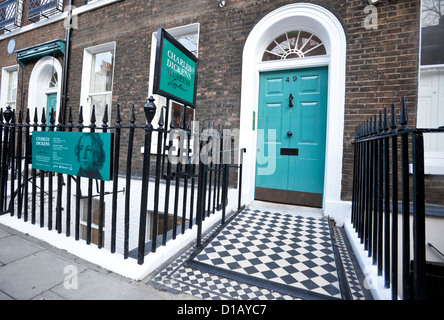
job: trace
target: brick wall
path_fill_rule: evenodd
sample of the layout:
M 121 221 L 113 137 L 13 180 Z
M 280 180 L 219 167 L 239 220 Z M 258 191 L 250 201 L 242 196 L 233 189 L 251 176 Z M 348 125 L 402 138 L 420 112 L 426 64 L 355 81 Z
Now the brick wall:
M 417 96 L 419 37 L 419 18 L 420 10 L 419 1 L 383 1 L 378 7 L 378 28 L 367 30 L 363 27 L 362 22 L 366 14 L 354 6 L 362 6 L 362 1 L 347 1 L 348 8 L 344 23 L 349 26 L 347 30 L 348 45 L 347 50 L 345 120 L 344 137 L 344 157 L 342 198 L 351 199 L 352 172 L 353 168 L 351 164 L 353 153 L 351 143 L 355 126 L 361 121 L 368 118 L 378 112 L 384 107 L 390 107 L 393 102 L 397 102 L 399 107 L 400 96 L 405 96 L 411 125 L 414 126 Z
M 257 22 L 270 12 L 286 4 L 301 1 L 275 0 L 246 0 L 228 1 L 224 8 L 219 8 L 216 0 L 176 1 L 154 0 L 150 1 L 126 0 L 78 16 L 78 29 L 73 30 L 70 57 L 68 92 L 69 103 L 77 113 L 80 100 L 80 91 L 84 48 L 113 41 L 116 45 L 113 91 L 113 104 L 120 103 L 124 120 L 128 122 L 130 105 L 134 103 L 139 115 L 136 124 L 143 124 L 142 108 L 146 101 L 148 89 L 151 43 L 151 35 L 161 26 L 166 29 L 194 23 L 200 23 L 199 52 L 199 73 L 196 116 L 200 118 L 214 121 L 235 127 L 247 124 L 239 124 L 242 62 L 242 51 L 248 35 Z M 339 19 L 345 30 L 347 41 L 346 82 L 342 198 L 349 201 L 351 197 L 352 155 L 351 141 L 357 122 L 400 100 L 401 95 L 406 97 L 410 120 L 414 123 L 417 97 L 420 0 L 382 0 L 378 6 L 378 29 L 364 29 L 363 21 L 367 15 L 364 11 L 367 1 L 361 0 L 316 0 L 309 2 L 318 4 L 328 9 Z M 15 37 L 18 45 L 33 44 L 64 36 L 62 22 Z M 435 177 L 429 184 L 434 186 L 431 190 L 443 190 L 443 180 Z M 14 58 L 1 54 L 0 66 L 9 65 Z M 0 41 L 0 52 L 5 52 L 7 41 Z M 139 170 L 141 164 L 134 159 L 134 169 Z M 81 0 L 75 0 L 73 4 L 78 7 L 84 4 Z M 141 143 L 143 137 L 139 134 L 135 140 Z

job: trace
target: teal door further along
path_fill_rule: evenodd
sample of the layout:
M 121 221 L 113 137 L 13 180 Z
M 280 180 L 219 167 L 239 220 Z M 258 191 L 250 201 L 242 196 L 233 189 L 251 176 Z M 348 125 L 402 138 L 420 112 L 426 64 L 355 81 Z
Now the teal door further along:
M 260 73 L 259 100 L 257 123 L 257 135 L 255 199 L 276 202 L 317 207 L 322 207 L 322 201 L 324 181 L 326 135 L 328 67 L 316 67 L 312 68 Z
M 49 124 L 50 122 L 51 110 L 53 110 L 54 114 L 54 119 L 57 120 L 56 115 L 57 95 L 57 93 L 49 93 L 48 95 L 47 93 L 47 98 L 46 115 L 45 113 L 46 119 L 46 123 Z

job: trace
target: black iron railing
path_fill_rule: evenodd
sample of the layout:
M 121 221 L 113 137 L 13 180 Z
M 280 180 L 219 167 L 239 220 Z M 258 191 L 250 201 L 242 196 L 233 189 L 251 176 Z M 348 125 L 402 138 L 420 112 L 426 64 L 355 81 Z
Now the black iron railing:
M 112 253 L 121 252 L 125 259 L 129 257 L 137 259 L 143 265 L 146 255 L 197 225 L 196 238 L 199 246 L 202 235 L 202 222 L 211 214 L 220 210 L 224 224 L 228 199 L 229 176 L 236 176 L 228 172 L 234 167 L 238 168 L 238 179 L 242 178 L 242 152 L 233 148 L 231 129 L 218 130 L 201 122 L 186 120 L 182 111 L 180 124 L 175 123 L 174 116 L 168 121 L 168 107 L 161 107 L 157 129 L 151 124 L 157 109 L 151 97 L 144 108 L 146 124 L 142 126 L 136 125 L 136 111 L 132 105 L 128 125 L 123 125 L 119 105 L 116 106 L 115 126 L 108 126 L 108 106 L 101 127 L 95 125 L 95 108 L 93 107 L 90 126 L 83 126 L 83 111 L 80 107 L 78 123 L 73 123 L 71 107 L 69 111 L 67 124 L 56 123 L 52 112 L 48 124 L 43 110 L 40 124 L 35 110 L 33 124 L 28 110 L 24 116 L 20 110 L 17 120 L 16 112 L 9 107 L 0 110 L 0 214 L 8 214 L 48 229 L 71 236 L 73 231 L 75 240 L 85 239 L 87 245 L 96 244 L 100 248 L 106 245 Z M 33 131 L 57 131 L 76 132 L 89 131 L 113 133 L 112 149 L 113 155 L 112 181 L 98 180 L 40 170 L 32 168 L 32 150 L 31 137 Z M 151 152 L 152 134 L 157 133 L 157 152 Z M 241 180 L 239 180 L 238 207 L 234 210 L 241 208 Z M 142 163 L 141 170 L 134 169 L 134 163 Z M 144 147 L 143 155 L 138 151 L 142 143 Z M 192 145 L 200 147 L 190 153 Z M 143 136 L 143 142 L 134 138 Z
M 352 211 L 352 223 L 368 254 L 377 266 L 378 275 L 384 275 L 385 287 L 391 288 L 392 298 L 397 299 L 399 295 L 404 299 L 426 299 L 425 278 L 426 253 L 425 232 L 424 164 L 424 150 L 423 133 L 444 132 L 444 129 L 413 129 L 408 127 L 408 120 L 405 99 L 401 98 L 399 126 L 398 124 L 395 104 L 392 105 L 390 122 L 387 109 L 357 126 L 354 141 L 354 165 Z M 410 234 L 410 218 L 413 214 L 413 234 Z M 413 201 L 413 213 L 410 212 L 410 201 Z M 398 226 L 399 222 L 402 234 L 398 235 Z M 412 167 L 412 173 L 410 176 L 410 162 Z M 412 270 L 413 279 L 409 278 Z M 401 222 L 397 221 L 400 214 Z

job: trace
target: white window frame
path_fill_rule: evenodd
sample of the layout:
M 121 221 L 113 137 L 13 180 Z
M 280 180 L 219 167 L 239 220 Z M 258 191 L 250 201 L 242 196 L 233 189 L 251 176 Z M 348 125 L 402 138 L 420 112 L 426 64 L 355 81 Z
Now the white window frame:
M 116 42 L 111 42 L 87 48 L 84 49 L 82 75 L 81 88 L 80 105 L 83 106 L 83 115 L 85 122 L 84 121 L 85 126 L 89 125 L 90 121 L 90 116 L 92 111 L 91 96 L 93 95 L 97 95 L 97 93 L 92 94 L 90 93 L 92 68 L 93 55 L 101 52 L 113 50 L 113 58 L 112 75 L 113 80 L 111 86 L 111 91 L 107 91 L 99 94 L 111 94 L 111 103 L 112 101 L 112 93 L 113 87 L 115 66 L 116 46 Z M 108 115 L 110 115 L 112 111 L 112 105 L 108 105 Z M 100 120 L 96 122 L 96 126 L 101 126 L 102 124 Z
M 424 151 L 424 173 L 432 175 L 444 175 L 444 152 L 430 151 Z M 444 65 L 420 65 L 418 73 L 418 95 L 417 106 L 419 106 L 419 101 L 421 98 L 420 86 L 421 80 L 421 73 L 437 69 L 443 70 Z M 419 37 L 420 41 L 419 46 L 419 63 L 421 63 L 422 37 L 422 18 L 423 14 L 422 9 L 422 5 L 423 1 L 420 1 L 420 33 Z M 417 110 L 416 118 L 418 119 L 418 114 L 419 110 Z M 444 95 L 444 92 L 440 93 Z
M 18 65 L 14 65 L 2 68 L 1 81 L 0 102 L 0 107 L 5 108 L 9 103 L 7 99 L 9 87 L 10 85 L 9 80 L 10 82 L 10 73 L 16 71 L 17 71 L 17 80 L 18 78 L 18 69 L 19 71 Z M 16 98 L 14 104 L 17 105 L 17 100 L 18 88 L 16 88 Z M 18 84 L 18 79 L 17 82 Z
M 156 114 L 152 122 L 155 128 L 157 128 L 157 124 L 160 116 L 160 111 L 161 107 L 166 106 L 166 101 L 167 99 L 159 95 L 153 95 L 153 90 L 154 74 L 156 54 L 157 40 L 157 31 L 152 34 L 151 48 L 150 65 L 149 83 L 148 96 L 153 96 L 155 100 L 155 104 L 157 107 Z M 186 25 L 165 30 L 174 37 L 181 36 L 197 32 L 198 37 L 197 42 L 197 57 L 199 53 L 199 47 L 200 23 L 195 23 Z M 151 154 L 157 154 L 157 132 L 153 132 L 151 147 Z M 170 102 L 169 114 L 168 115 L 169 122 L 171 121 L 171 109 L 172 102 Z M 193 140 L 190 143 L 190 149 L 193 150 Z M 177 148 L 177 139 L 175 139 L 174 144 Z M 144 147 L 141 147 L 141 153 L 145 152 L 144 151 Z M 194 112 L 192 121 L 196 117 Z M 164 124 L 169 127 L 169 123 Z M 164 121 L 166 117 L 164 112 Z M 168 136 L 167 139 L 168 142 Z

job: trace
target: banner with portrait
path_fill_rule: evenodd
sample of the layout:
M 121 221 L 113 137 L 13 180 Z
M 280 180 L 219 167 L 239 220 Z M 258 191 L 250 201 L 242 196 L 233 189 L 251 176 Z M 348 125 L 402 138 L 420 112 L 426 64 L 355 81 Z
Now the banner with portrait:
M 32 134 L 32 168 L 47 171 L 107 181 L 111 181 L 112 159 L 112 133 L 82 132 L 70 132 L 34 131 Z

